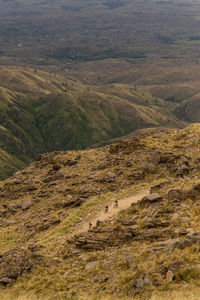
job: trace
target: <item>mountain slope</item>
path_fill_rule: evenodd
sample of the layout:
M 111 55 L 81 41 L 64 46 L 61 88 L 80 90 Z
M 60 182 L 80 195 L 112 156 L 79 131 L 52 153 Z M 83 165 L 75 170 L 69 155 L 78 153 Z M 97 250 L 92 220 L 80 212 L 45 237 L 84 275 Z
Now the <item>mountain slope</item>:
M 108 295 L 113 299 L 127 299 L 136 295 L 138 299 L 149 299 L 158 292 L 173 290 L 184 291 L 184 287 L 194 292 L 199 283 L 199 245 L 200 237 L 199 204 L 200 193 L 199 182 L 199 150 L 200 124 L 190 126 L 183 130 L 166 130 L 142 131 L 142 135 L 119 141 L 103 148 L 86 150 L 51 153 L 39 156 L 37 161 L 24 170 L 17 172 L 13 177 L 0 182 L 1 212 L 0 247 L 1 252 L 0 267 L 0 284 L 5 286 L 4 292 L 9 296 L 32 292 L 39 295 L 58 299 L 67 298 L 94 299 L 98 297 L 105 300 Z M 109 213 L 90 229 L 88 223 L 101 217 L 106 204 L 109 204 Z M 123 210 L 123 201 L 127 201 L 127 197 L 132 197 L 134 204 Z M 112 209 L 115 199 L 119 199 L 119 209 L 112 215 Z M 147 195 L 136 203 L 135 199 L 150 190 L 151 194 Z
M 197 94 L 192 97 L 182 102 L 180 106 L 177 110 L 177 116 L 181 117 L 180 118 L 185 120 L 191 123 L 198 122 L 196 123 L 200 122 L 200 94 Z
M 6 156 L 1 155 L 3 170 L 0 167 L 0 179 L 10 174 L 14 169 L 22 167 L 33 159 L 37 154 L 52 151 L 85 148 L 97 143 L 101 143 L 115 137 L 124 135 L 134 130 L 147 127 L 166 126 L 179 127 L 184 125 L 184 123 L 175 118 L 168 108 L 167 109 L 164 101 L 158 98 L 153 97 L 140 89 L 134 88 L 128 85 L 119 84 L 98 86 L 94 85 L 85 85 L 78 81 L 68 79 L 62 76 L 31 68 L 3 67 L 0 70 L 0 77 L 1 81 L 0 90 L 0 150 L 6 152 Z

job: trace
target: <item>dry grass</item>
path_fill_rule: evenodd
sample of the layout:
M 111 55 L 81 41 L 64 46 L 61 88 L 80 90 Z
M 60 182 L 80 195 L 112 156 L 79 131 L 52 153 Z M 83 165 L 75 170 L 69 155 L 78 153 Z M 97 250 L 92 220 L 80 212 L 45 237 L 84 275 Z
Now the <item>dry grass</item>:
M 161 292 L 155 295 L 154 294 L 150 300 L 199 300 L 200 298 L 200 292 L 199 288 L 194 287 L 193 289 L 189 288 L 186 287 L 184 290 L 179 290 L 171 291 Z

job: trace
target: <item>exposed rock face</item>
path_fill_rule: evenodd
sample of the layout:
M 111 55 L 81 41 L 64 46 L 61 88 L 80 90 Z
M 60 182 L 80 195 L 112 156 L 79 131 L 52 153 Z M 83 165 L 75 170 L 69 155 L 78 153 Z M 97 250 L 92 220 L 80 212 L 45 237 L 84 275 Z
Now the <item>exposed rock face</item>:
M 200 183 L 196 185 L 194 187 L 188 191 L 188 197 L 192 198 L 194 200 L 198 198 L 200 194 Z
M 78 248 L 89 249 L 100 250 L 104 249 L 108 246 L 116 246 L 124 242 L 133 238 L 137 235 L 134 229 L 129 228 L 125 230 L 119 227 L 114 227 L 116 228 L 111 228 L 95 229 L 90 231 L 89 235 L 85 234 L 79 234 L 81 235 L 75 237 L 74 240 L 70 241 L 71 242 L 75 242 L 75 243 Z
M 25 271 L 31 271 L 33 268 L 35 266 L 40 262 L 42 258 L 36 254 L 26 250 L 20 248 L 16 248 L 11 250 L 0 255 L 0 284 L 5 285 L 12 283 Z
M 150 194 L 142 198 L 142 200 L 140 202 L 140 206 L 144 208 L 144 207 L 148 207 L 150 205 L 157 206 L 161 205 L 161 204 L 163 201 L 163 197 L 157 193 L 152 193 L 154 194 Z
M 169 202 L 178 202 L 182 201 L 186 199 L 188 195 L 187 191 L 179 189 L 174 189 L 176 188 L 172 189 L 168 192 L 166 197 L 171 201 Z
M 151 155 L 149 157 L 149 161 L 155 164 L 170 163 L 174 164 L 176 160 L 176 156 L 172 153 L 170 152 L 166 152 L 156 151 Z
M 139 139 L 135 138 L 131 139 L 133 140 L 127 141 L 118 141 L 118 142 L 111 145 L 110 144 L 109 153 L 113 154 L 117 154 L 121 152 L 125 154 L 131 153 L 132 152 L 136 149 L 141 147 L 141 145 L 139 141 Z

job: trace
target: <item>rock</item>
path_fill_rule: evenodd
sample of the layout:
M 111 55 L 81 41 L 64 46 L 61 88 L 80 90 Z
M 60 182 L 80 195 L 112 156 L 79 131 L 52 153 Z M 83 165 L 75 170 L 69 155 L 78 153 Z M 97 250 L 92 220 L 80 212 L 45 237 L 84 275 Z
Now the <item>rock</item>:
M 61 165 L 59 164 L 53 164 L 52 168 L 54 171 L 58 171 L 61 167 Z
M 166 279 L 168 283 L 171 283 L 172 282 L 174 277 L 174 273 L 170 270 L 168 270 L 166 274 Z
M 33 205 L 33 203 L 31 199 L 27 199 L 29 200 L 25 200 L 22 204 L 22 210 L 25 210 L 29 208 Z
M 143 288 L 144 286 L 144 281 L 141 277 L 137 280 L 136 285 L 136 287 L 139 288 Z
M 16 248 L 6 252 L 1 255 L 0 256 L 0 282 L 2 285 L 6 285 L 11 283 L 15 281 L 24 271 L 31 271 L 33 267 L 41 261 L 42 257 L 38 255 L 33 254 L 30 252 L 20 248 Z
M 141 293 L 142 290 L 144 286 L 144 281 L 142 277 L 139 278 L 133 281 L 132 285 L 134 289 L 134 294 L 137 294 Z
M 188 174 L 188 173 L 190 169 L 190 167 L 188 165 L 184 164 L 180 165 L 179 164 L 176 174 L 178 176 L 182 176 L 186 174 Z
M 172 189 L 168 192 L 166 196 L 170 201 L 171 202 L 173 203 L 176 202 L 184 201 L 187 197 L 187 191 L 180 189 L 174 188 Z
M 62 204 L 63 208 L 68 207 L 77 207 L 81 205 L 85 202 L 85 198 L 81 197 L 76 197 L 78 198 L 72 199 L 68 201 L 67 200 L 62 202 Z
M 162 182 L 156 185 L 152 186 L 151 185 L 150 193 L 155 193 L 159 191 L 164 187 L 165 187 L 171 183 L 171 181 L 164 181 L 166 182 Z
M 111 145 L 110 145 L 109 149 L 109 153 L 112 154 L 117 154 L 121 152 L 125 154 L 128 154 L 132 152 L 140 147 L 141 147 L 141 145 L 138 138 L 132 138 L 132 140 L 130 141 L 124 141 L 120 140 L 117 142 Z
M 77 164 L 78 162 L 78 161 L 74 159 L 72 160 L 66 160 L 64 163 L 65 166 L 72 166 Z
M 108 172 L 105 176 L 103 180 L 107 182 L 111 182 L 115 181 L 116 175 L 114 173 L 110 172 Z
M 6 222 L 9 226 L 10 225 L 16 224 L 16 221 L 14 220 L 6 220 Z
M 157 243 L 157 245 L 162 246 L 171 246 L 169 247 L 174 246 L 175 246 L 179 244 L 180 240 L 179 238 L 173 238 L 175 239 L 170 239 L 163 241 Z
M 47 183 L 52 181 L 61 180 L 59 179 L 64 179 L 64 174 L 62 172 L 58 172 L 55 174 L 47 177 L 42 180 L 43 183 Z
M 56 218 L 55 219 L 47 221 L 43 221 L 45 222 L 37 228 L 37 232 L 43 231 L 54 225 L 56 225 L 60 223 L 60 219 Z
M 122 225 L 127 226 L 136 225 L 136 221 L 134 220 L 118 220 L 118 223 L 119 221 Z
M 2 277 L 4 278 L 0 278 L 0 284 L 3 285 L 7 285 L 12 283 L 13 281 L 13 280 L 7 277 Z
M 92 261 L 94 262 L 90 262 L 85 266 L 85 270 L 89 270 L 90 269 L 98 266 L 99 265 L 99 261 Z
M 69 240 L 69 242 L 75 242 L 75 244 L 78 248 L 98 250 L 102 250 L 109 246 L 111 247 L 120 245 L 122 243 L 129 240 L 133 239 L 139 234 L 135 232 L 135 230 L 131 228 L 123 229 L 119 226 L 114 227 L 114 228 L 98 226 L 89 231 L 89 233 L 82 234 L 75 236 L 73 240 Z
M 156 164 L 171 163 L 175 163 L 176 157 L 173 153 L 169 152 L 162 152 L 158 151 L 153 153 L 149 156 L 148 161 L 153 163 Z
M 148 277 L 145 277 L 144 280 L 144 284 L 146 285 L 150 285 L 151 282 Z
M 128 177 L 129 179 L 140 180 L 144 179 L 144 174 L 145 176 L 144 171 L 140 171 L 142 172 L 134 172 L 128 175 Z
M 152 220 L 148 222 L 145 226 L 145 227 L 149 228 L 164 227 L 168 227 L 170 225 L 170 221 L 166 220 L 162 220 L 164 221 L 160 220 L 152 219 Z
M 190 165 L 189 164 L 189 160 L 192 158 L 188 157 L 182 155 L 179 159 L 180 160 L 180 164 Z
M 200 183 L 198 183 L 198 184 L 193 187 L 193 188 L 188 191 L 188 197 L 189 197 L 194 200 L 198 198 L 200 194 Z
M 34 244 L 30 244 L 28 247 L 28 249 L 32 251 L 36 251 L 43 247 L 42 245 Z
M 100 226 L 98 225 L 103 224 L 103 221 L 101 220 L 97 220 L 96 222 L 96 226 Z
M 147 207 L 150 205 L 157 206 L 161 204 L 162 204 L 163 200 L 163 197 L 157 193 L 152 193 L 154 194 L 150 194 L 142 198 L 142 199 L 139 203 L 142 208 Z
M 163 217 L 167 217 L 167 215 L 172 214 L 174 211 L 174 209 L 169 207 L 165 207 L 167 208 L 158 209 L 154 212 L 153 216 L 156 218 Z

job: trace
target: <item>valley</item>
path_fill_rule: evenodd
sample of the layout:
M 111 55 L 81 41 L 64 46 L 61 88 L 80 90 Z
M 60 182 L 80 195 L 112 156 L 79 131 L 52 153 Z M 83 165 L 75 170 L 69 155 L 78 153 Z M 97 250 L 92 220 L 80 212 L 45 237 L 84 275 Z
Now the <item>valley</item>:
M 7 67 L 2 67 L 0 71 L 0 91 L 1 95 L 0 102 L 0 138 L 0 147 L 1 151 L 0 158 L 0 178 L 4 178 L 11 174 L 16 170 L 24 167 L 34 159 L 39 154 L 47 152 L 58 151 L 72 149 L 84 149 L 107 141 L 113 138 L 125 135 L 133 131 L 141 128 L 165 126 L 176 127 L 181 127 L 186 126 L 184 122 L 177 119 L 172 112 L 173 108 L 173 104 L 166 107 L 165 101 L 146 92 L 142 89 L 128 84 L 112 84 L 100 85 L 88 84 L 56 74 L 31 68 Z
M 200 5 L 198 0 L 54 0 L 0 0 L 0 300 L 126 300 L 130 299 L 147 300 L 200 300 L 199 282 L 200 278 L 199 249 L 200 241 L 200 174 L 200 53 Z M 114 207 L 117 199 L 118 207 Z

